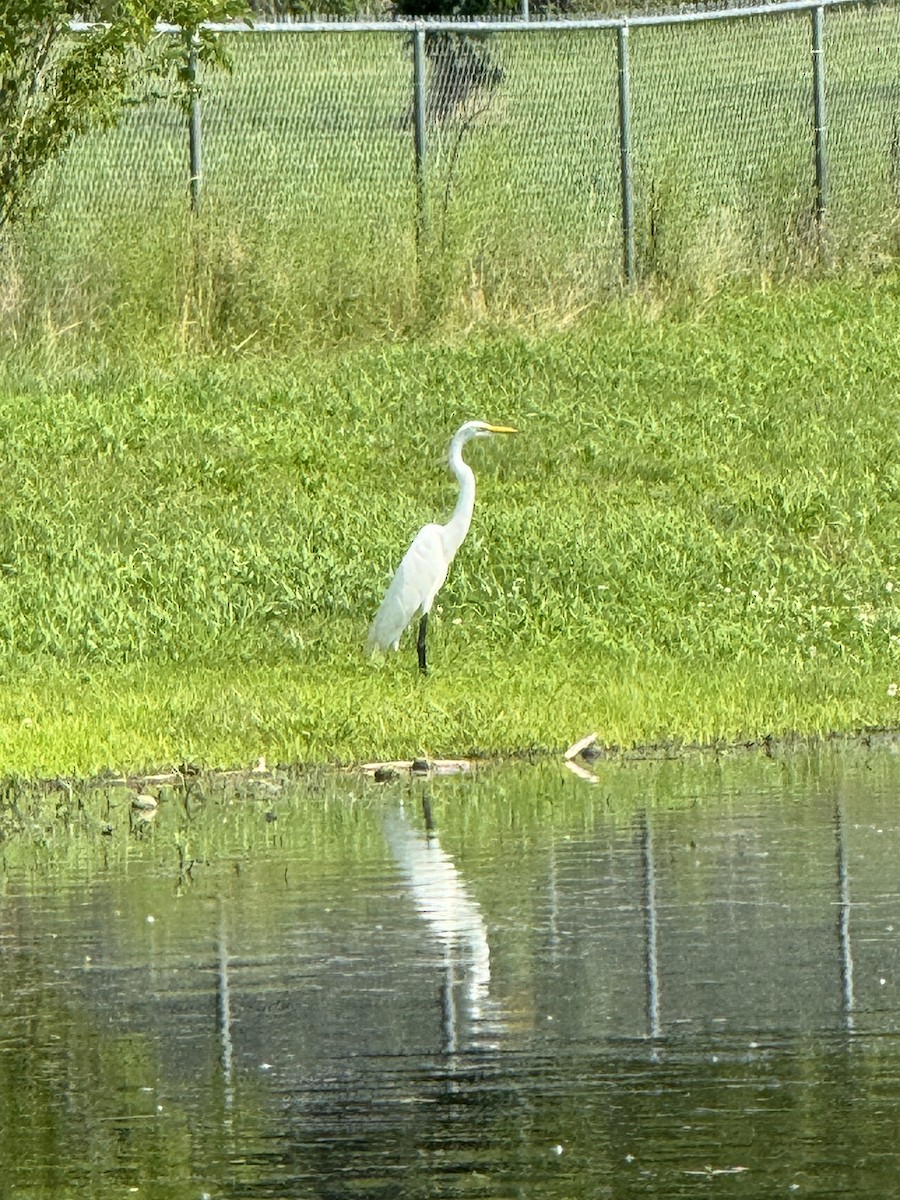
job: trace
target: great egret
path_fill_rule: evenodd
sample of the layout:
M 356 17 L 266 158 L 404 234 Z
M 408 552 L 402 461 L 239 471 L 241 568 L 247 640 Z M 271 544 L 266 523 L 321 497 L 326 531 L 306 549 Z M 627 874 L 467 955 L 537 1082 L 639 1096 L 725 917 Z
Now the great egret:
M 420 616 L 417 644 L 419 669 L 426 672 L 426 640 L 428 616 L 436 595 L 446 578 L 450 565 L 469 529 L 474 509 L 475 493 L 475 475 L 462 456 L 463 448 L 473 438 L 518 432 L 510 427 L 493 425 L 480 421 L 468 421 L 460 427 L 451 440 L 449 451 L 449 465 L 459 484 L 459 495 L 452 516 L 446 524 L 427 524 L 419 530 L 399 566 L 370 627 L 368 641 L 370 651 L 397 650 L 402 633 L 416 616 Z

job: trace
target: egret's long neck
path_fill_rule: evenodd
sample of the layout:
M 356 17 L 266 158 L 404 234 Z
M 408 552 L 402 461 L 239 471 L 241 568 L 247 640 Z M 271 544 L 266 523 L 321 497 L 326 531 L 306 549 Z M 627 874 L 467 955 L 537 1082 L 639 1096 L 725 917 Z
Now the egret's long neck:
M 467 534 L 472 520 L 475 498 L 475 477 L 473 471 L 463 460 L 462 453 L 465 440 L 454 438 L 451 444 L 449 455 L 449 465 L 459 484 L 459 495 L 451 518 L 443 528 L 443 538 L 448 557 L 453 557 Z

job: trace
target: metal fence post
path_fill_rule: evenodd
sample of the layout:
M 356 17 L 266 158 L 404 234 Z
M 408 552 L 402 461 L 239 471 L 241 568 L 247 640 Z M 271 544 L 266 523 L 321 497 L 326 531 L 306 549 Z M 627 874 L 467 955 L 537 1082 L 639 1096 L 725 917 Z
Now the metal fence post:
M 201 118 L 199 88 L 197 81 L 199 39 L 195 30 L 191 35 L 187 68 L 189 92 L 189 149 L 190 171 L 190 200 L 192 213 L 198 212 L 200 200 L 202 154 L 201 137 Z
M 417 219 L 416 237 L 418 243 L 425 231 L 427 218 L 426 209 L 425 174 L 426 148 L 426 96 L 425 29 L 418 28 L 413 31 L 413 80 L 414 92 L 413 103 L 416 185 Z
M 825 219 L 828 199 L 826 147 L 825 72 L 824 63 L 823 38 L 824 6 L 818 6 L 812 10 L 812 41 L 815 158 L 816 190 L 816 220 L 821 234 Z
M 634 206 L 631 140 L 631 109 L 628 28 L 627 22 L 623 21 L 617 29 L 619 127 L 621 189 L 621 206 L 623 241 L 623 260 L 625 280 L 628 285 L 634 283 L 635 271 Z

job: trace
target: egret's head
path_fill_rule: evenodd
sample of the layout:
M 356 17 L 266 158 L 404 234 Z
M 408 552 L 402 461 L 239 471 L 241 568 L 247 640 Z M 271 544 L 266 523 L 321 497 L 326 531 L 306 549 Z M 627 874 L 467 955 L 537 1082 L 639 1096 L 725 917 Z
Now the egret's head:
M 467 422 L 458 430 L 456 437 L 461 441 L 465 442 L 475 437 L 485 437 L 497 434 L 511 434 L 519 431 L 509 426 L 494 425 L 486 422 L 476 420 Z

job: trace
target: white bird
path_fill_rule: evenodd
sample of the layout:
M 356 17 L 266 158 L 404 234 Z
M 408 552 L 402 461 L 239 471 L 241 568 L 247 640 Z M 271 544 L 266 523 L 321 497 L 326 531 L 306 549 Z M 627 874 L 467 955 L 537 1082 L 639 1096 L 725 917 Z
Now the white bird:
M 461 455 L 465 446 L 472 438 L 517 432 L 514 428 L 489 424 L 481 421 L 468 421 L 458 429 L 451 441 L 449 451 L 449 465 L 459 484 L 459 495 L 451 519 L 444 525 L 430 523 L 421 528 L 404 556 L 370 627 L 368 641 L 370 651 L 397 650 L 402 633 L 416 616 L 420 616 L 417 645 L 419 669 L 426 672 L 426 639 L 428 615 L 437 593 L 444 582 L 451 564 L 470 527 L 475 502 L 475 475 Z

